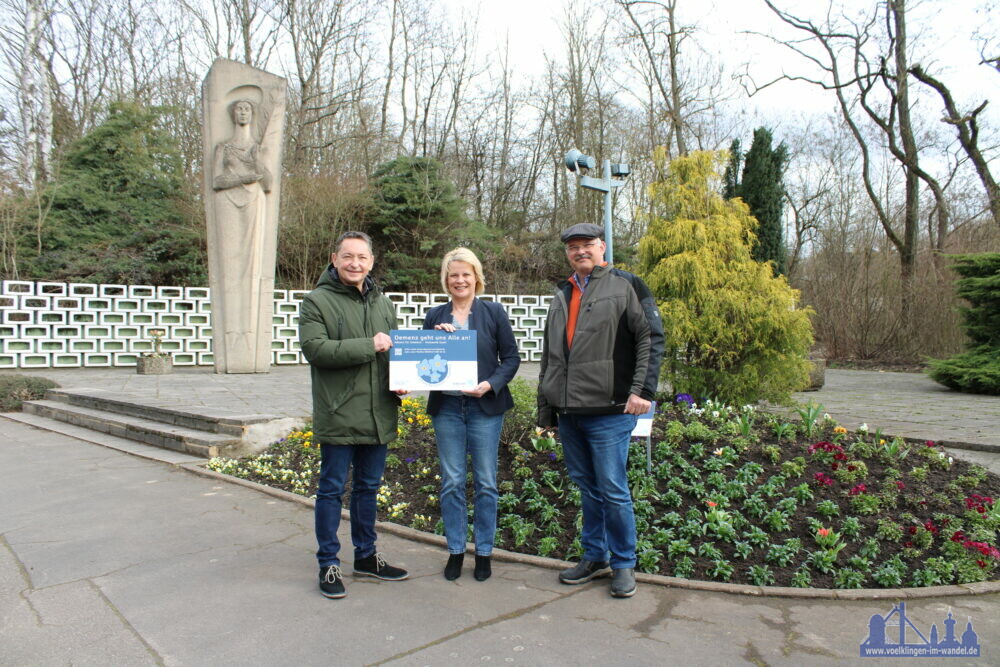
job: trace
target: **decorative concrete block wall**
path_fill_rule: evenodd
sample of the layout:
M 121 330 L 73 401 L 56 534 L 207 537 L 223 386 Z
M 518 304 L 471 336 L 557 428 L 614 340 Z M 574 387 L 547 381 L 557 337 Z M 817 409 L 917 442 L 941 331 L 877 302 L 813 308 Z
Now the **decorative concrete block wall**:
M 0 369 L 134 366 L 139 355 L 153 350 L 149 329 L 165 329 L 162 349 L 171 353 L 176 366 L 213 365 L 210 292 L 208 288 L 17 281 L 3 281 L 0 285 Z M 524 361 L 540 361 L 544 322 L 551 296 L 529 295 L 483 295 L 483 299 L 497 301 L 506 307 Z M 299 303 L 307 290 L 276 290 L 274 294 L 272 360 L 274 364 L 305 364 L 297 343 Z M 388 293 L 400 316 L 403 328 L 421 328 L 426 310 L 449 299 L 442 293 Z

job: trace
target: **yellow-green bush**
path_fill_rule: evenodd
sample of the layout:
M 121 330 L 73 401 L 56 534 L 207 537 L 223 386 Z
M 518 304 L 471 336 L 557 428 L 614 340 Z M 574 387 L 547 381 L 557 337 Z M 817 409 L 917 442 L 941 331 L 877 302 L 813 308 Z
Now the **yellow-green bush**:
M 714 189 L 725 153 L 699 151 L 666 164 L 666 154 L 659 150 L 654 156 L 661 178 L 649 185 L 650 209 L 644 214 L 649 228 L 639 245 L 637 273 L 645 279 L 659 302 L 667 343 L 661 372 L 676 391 L 699 397 L 710 396 L 736 405 L 760 400 L 787 401 L 791 392 L 807 386 L 809 363 L 806 358 L 813 339 L 809 317 L 812 311 L 797 305 L 798 294 L 782 276 L 774 276 L 770 264 L 756 262 L 750 255 L 757 223 L 741 199 L 726 200 Z

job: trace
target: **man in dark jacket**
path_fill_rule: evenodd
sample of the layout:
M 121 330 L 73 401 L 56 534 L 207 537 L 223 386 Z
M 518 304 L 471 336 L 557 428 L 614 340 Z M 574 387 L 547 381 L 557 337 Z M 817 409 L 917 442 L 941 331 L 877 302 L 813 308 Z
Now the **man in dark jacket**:
M 346 596 L 338 554 L 340 547 L 338 535 L 344 489 L 349 469 L 353 465 L 350 507 L 351 532 L 354 549 L 353 575 L 396 581 L 408 578 L 405 570 L 388 564 L 375 547 L 377 494 L 382 482 L 388 443 L 396 439 L 399 397 L 388 389 L 388 351 L 392 344 L 388 332 L 398 328 L 394 306 L 369 276 L 374 260 L 370 238 L 362 232 L 346 232 L 339 238 L 329 266 L 314 289 L 302 300 L 299 322 L 300 347 L 311 366 L 314 440 L 321 444 L 322 459 L 315 514 L 321 594 L 332 599 Z
M 561 237 L 574 273 L 558 286 L 548 311 L 538 389 L 538 426 L 558 428 L 568 473 L 581 490 L 583 521 L 581 537 L 583 560 L 558 576 L 563 584 L 580 584 L 613 571 L 611 595 L 626 598 L 635 594 L 636 529 L 626 467 L 630 436 L 639 415 L 647 412 L 656 391 L 664 339 L 658 308 L 648 286 L 636 275 L 606 265 L 602 228 L 582 222 L 564 231 Z

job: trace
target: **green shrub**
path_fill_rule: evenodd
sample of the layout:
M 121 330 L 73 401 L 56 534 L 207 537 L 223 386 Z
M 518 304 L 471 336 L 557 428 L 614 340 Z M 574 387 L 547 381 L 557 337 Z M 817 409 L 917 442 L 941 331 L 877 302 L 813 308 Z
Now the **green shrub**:
M 779 402 L 789 401 L 790 393 L 808 385 L 809 365 L 806 357 L 812 343 L 811 308 L 798 306 L 799 293 L 790 287 L 784 277 L 774 277 L 771 264 L 755 262 L 751 252 L 759 225 L 741 199 L 726 200 L 713 188 L 724 154 L 701 150 L 668 162 L 666 152 L 658 148 L 653 159 L 661 176 L 649 185 L 650 209 L 641 215 L 647 223 L 647 233 L 639 242 L 636 272 L 645 278 L 659 305 L 665 331 L 663 374 L 675 390 L 697 396 L 709 395 L 731 404 L 742 405 L 763 399 Z
M 9 375 L 0 375 L 0 412 L 7 412 L 20 411 L 23 401 L 37 400 L 43 398 L 47 389 L 60 386 L 53 381 L 45 378 L 13 374 Z
M 955 257 L 954 270 L 961 276 L 956 282 L 958 295 L 969 302 L 969 307 L 961 309 L 964 329 L 970 341 L 969 349 L 965 352 L 945 360 L 930 360 L 928 374 L 936 381 L 955 390 L 975 393 L 1000 395 L 1000 253 L 985 253 L 974 255 L 960 255 Z
M 164 107 L 143 107 L 133 103 L 111 102 L 103 120 L 59 152 L 64 153 L 54 178 L 44 190 L 45 224 L 39 228 L 39 235 L 20 249 L 23 277 L 46 280 L 157 285 L 207 285 L 204 222 L 198 214 L 192 179 L 186 178 L 181 148 L 170 126 L 174 115 Z
M 996 395 L 1000 394 L 1000 352 L 983 346 L 970 350 L 945 360 L 933 360 L 929 362 L 929 375 L 937 382 L 955 390 L 973 393 Z

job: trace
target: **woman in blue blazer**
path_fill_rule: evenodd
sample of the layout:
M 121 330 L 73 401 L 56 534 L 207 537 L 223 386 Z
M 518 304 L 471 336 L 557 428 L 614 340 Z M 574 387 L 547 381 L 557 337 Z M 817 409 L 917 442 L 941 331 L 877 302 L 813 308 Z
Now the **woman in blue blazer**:
M 505 412 L 514 406 L 508 385 L 520 365 L 520 356 L 507 313 L 501 305 L 475 298 L 486 289 L 481 263 L 472 251 L 461 247 L 448 252 L 442 261 L 441 284 L 452 300 L 426 312 L 423 328 L 453 332 L 460 329 L 471 329 L 477 332 L 478 385 L 473 389 L 460 392 L 430 391 L 428 410 L 433 422 L 439 455 L 441 478 L 440 504 L 449 554 L 444 573 L 445 579 L 454 580 L 461 575 L 467 537 L 466 456 L 471 456 L 474 492 L 475 579 L 482 582 L 491 576 L 491 557 L 496 529 L 498 492 L 497 483 L 498 444 Z

